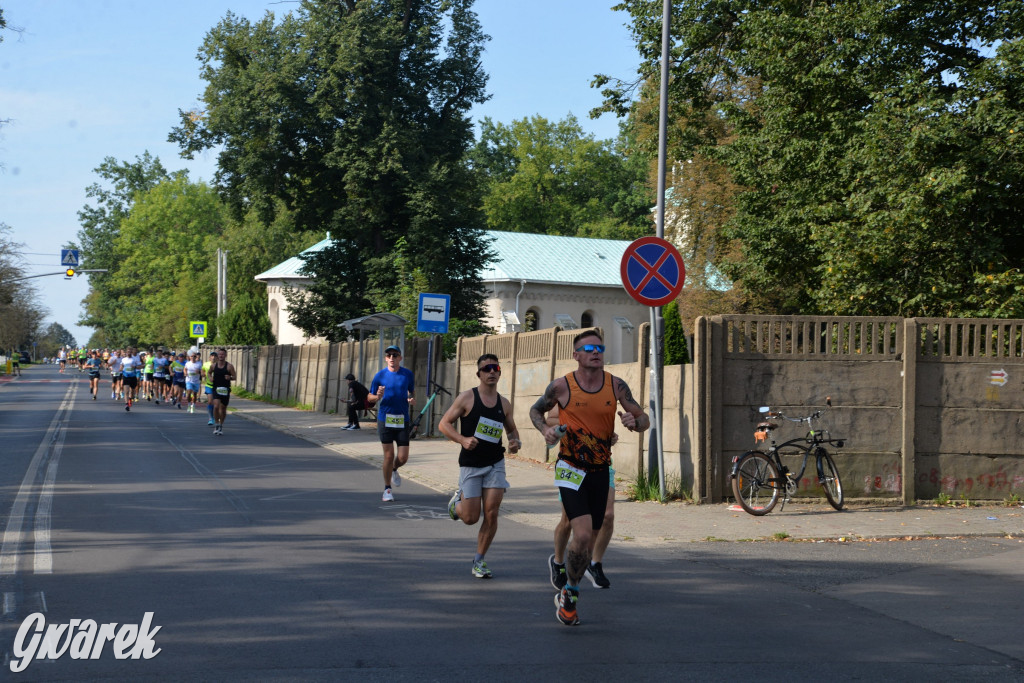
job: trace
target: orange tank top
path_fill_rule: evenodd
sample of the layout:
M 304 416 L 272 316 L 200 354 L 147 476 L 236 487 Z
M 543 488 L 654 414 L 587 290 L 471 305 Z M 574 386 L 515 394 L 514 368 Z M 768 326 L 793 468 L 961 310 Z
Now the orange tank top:
M 594 392 L 584 391 L 577 382 L 573 372 L 565 376 L 569 389 L 569 397 L 565 406 L 559 408 L 559 424 L 567 427 L 561 442 L 559 456 L 573 465 L 589 471 L 609 467 L 611 463 L 611 443 L 616 413 L 616 403 L 611 374 L 604 372 L 601 388 Z

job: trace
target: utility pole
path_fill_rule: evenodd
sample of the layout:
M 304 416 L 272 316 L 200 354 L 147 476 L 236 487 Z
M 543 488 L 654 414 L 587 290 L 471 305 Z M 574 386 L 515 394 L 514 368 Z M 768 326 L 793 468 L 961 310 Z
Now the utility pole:
M 218 317 L 226 311 L 227 305 L 227 257 L 228 251 L 218 247 L 217 254 L 217 315 Z

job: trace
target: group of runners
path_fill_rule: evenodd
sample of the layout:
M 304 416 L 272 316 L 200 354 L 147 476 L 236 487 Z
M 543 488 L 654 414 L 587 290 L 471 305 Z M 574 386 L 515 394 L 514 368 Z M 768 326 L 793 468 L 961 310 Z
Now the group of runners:
M 128 412 L 140 401 L 169 405 L 194 413 L 196 407 L 205 398 L 209 426 L 214 426 L 214 435 L 221 435 L 229 401 L 231 383 L 236 380 L 235 368 L 226 361 L 226 350 L 220 349 L 210 352 L 208 361 L 202 362 L 198 348 L 176 352 L 168 350 L 138 351 L 134 346 L 121 349 L 89 350 L 79 366 L 79 371 L 88 374 L 92 400 L 97 400 L 101 392 L 100 383 L 103 373 L 109 373 L 111 400 L 124 401 L 124 409 Z M 61 365 L 60 372 L 65 372 L 66 358 L 57 357 Z
M 610 588 L 610 582 L 603 571 L 601 559 L 611 537 L 614 495 L 614 474 L 611 449 L 616 440 L 615 417 L 626 430 L 640 432 L 650 428 L 650 419 L 633 396 L 626 382 L 604 370 L 604 340 L 597 331 L 585 331 L 572 340 L 577 369 L 552 381 L 529 411 L 531 421 L 549 446 L 559 445 L 554 481 L 564 513 L 554 531 L 554 552 L 548 559 L 549 578 L 555 589 L 556 619 L 567 626 L 581 623 L 577 611 L 580 583 L 585 576 L 598 588 Z M 484 580 L 493 576 L 484 559 L 497 531 L 499 508 L 509 484 L 506 477 L 505 452 L 516 454 L 522 445 L 509 400 L 497 392 L 501 369 L 497 355 L 485 354 L 477 359 L 478 386 L 459 394 L 440 420 L 440 431 L 459 446 L 459 486 L 447 505 L 450 517 L 471 526 L 481 521 L 471 575 Z M 374 376 L 366 401 L 377 406 L 377 431 L 383 449 L 384 503 L 395 500 L 391 489 L 402 484 L 398 471 L 409 459 L 410 407 L 415 403 L 413 372 L 401 366 L 401 349 L 392 345 L 385 350 L 386 366 Z

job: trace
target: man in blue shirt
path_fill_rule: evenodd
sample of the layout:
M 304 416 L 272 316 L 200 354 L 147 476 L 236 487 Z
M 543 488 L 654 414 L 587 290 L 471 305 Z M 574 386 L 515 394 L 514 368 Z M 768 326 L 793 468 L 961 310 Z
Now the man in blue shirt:
M 392 484 L 397 488 L 402 483 L 397 469 L 407 462 L 409 456 L 410 408 L 415 402 L 414 394 L 415 388 L 413 372 L 400 366 L 402 354 L 398 346 L 390 346 L 385 349 L 386 366 L 373 377 L 367 401 L 377 404 L 378 435 L 383 447 L 383 474 L 385 486 L 382 500 L 386 502 L 393 501 Z

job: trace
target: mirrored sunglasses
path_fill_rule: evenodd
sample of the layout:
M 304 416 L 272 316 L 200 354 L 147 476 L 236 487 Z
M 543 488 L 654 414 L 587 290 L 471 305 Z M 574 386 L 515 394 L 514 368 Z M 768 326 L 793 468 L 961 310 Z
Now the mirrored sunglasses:
M 484 372 L 500 372 L 501 370 L 500 365 L 491 363 L 493 364 L 488 364 L 483 366 L 479 368 L 479 371 Z
M 587 344 L 582 346 L 575 349 L 576 352 L 584 352 L 588 353 L 593 352 L 603 353 L 605 350 L 605 346 L 601 344 Z

